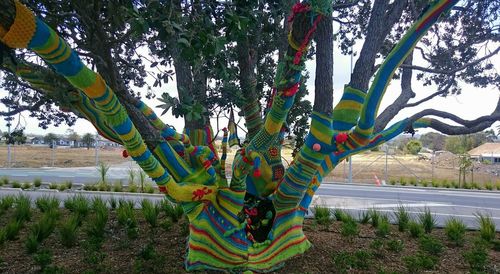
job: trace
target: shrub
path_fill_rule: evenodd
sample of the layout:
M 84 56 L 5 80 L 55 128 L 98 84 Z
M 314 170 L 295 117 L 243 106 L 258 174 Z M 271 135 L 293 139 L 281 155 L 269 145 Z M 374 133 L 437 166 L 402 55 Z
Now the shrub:
M 76 244 L 77 238 L 77 229 L 79 225 L 79 219 L 78 217 L 73 215 L 69 217 L 66 221 L 61 223 L 59 227 L 59 234 L 61 241 L 62 245 L 68 248 L 72 247 Z
M 481 271 L 482 271 L 486 270 L 487 264 L 488 266 L 489 260 L 488 253 L 486 248 L 486 244 L 480 241 L 475 243 L 472 249 L 463 253 L 463 256 L 465 260 L 469 265 L 472 272 Z
M 436 226 L 436 220 L 434 216 L 431 212 L 429 208 L 426 207 L 423 213 L 419 214 L 418 219 L 419 217 L 420 224 L 423 226 L 425 233 L 431 233 L 431 232 Z
M 14 216 L 17 221 L 21 222 L 25 221 L 29 221 L 31 218 L 32 213 L 31 212 L 31 200 L 29 197 L 20 195 L 16 198 L 15 205 L 15 209 Z
M 403 257 L 403 260 L 407 268 L 409 273 L 417 273 L 421 271 L 422 270 L 433 270 L 438 261 L 437 258 L 428 255 L 421 252 L 417 252 L 417 254 L 412 256 L 407 256 Z
M 472 182 L 471 185 L 471 189 L 476 189 L 481 190 L 482 188 L 483 187 L 476 182 Z
M 6 237 L 6 233 L 5 229 L 0 229 L 0 247 L 2 246 L 7 239 Z
M 347 212 L 342 209 L 338 208 L 335 208 L 333 212 L 333 214 L 336 220 L 342 222 L 346 221 L 350 216 L 349 216 Z
M 24 182 L 21 187 L 21 189 L 26 190 L 26 189 L 30 189 L 32 187 L 31 183 L 27 182 Z
M 8 195 L 9 196 L 5 196 L 0 199 L 0 216 L 6 211 L 12 208 L 16 200 L 14 196 Z
M 52 255 L 50 251 L 45 249 L 40 251 L 36 254 L 33 257 L 34 260 L 36 264 L 40 266 L 41 270 L 40 272 L 42 273 L 46 273 L 45 271 L 52 262 Z
M 417 155 L 420 151 L 422 148 L 422 143 L 418 140 L 409 140 L 405 147 L 406 151 L 413 155 Z
M 370 218 L 372 227 L 378 227 L 381 217 L 381 215 L 379 211 L 374 208 L 373 208 L 369 210 Z
M 370 220 L 370 215 L 368 211 L 362 211 L 358 213 L 358 221 L 362 224 L 367 224 Z
M 441 184 L 443 186 L 441 187 L 450 188 L 451 186 L 451 185 L 446 179 L 444 180 L 443 180 Z
M 93 215 L 86 228 L 86 232 L 89 237 L 97 240 L 100 241 L 103 239 L 105 231 L 105 226 L 107 222 L 108 218 L 108 211 L 104 204 L 104 208 L 103 206 L 96 206 L 95 210 L 95 214 Z
M 9 184 L 9 178 L 5 176 L 3 176 L 0 180 L 0 186 L 6 185 Z
M 393 239 L 395 240 L 390 240 L 387 242 L 387 246 L 388 250 L 389 250 L 393 252 L 401 252 L 404 248 L 404 244 L 402 240 L 398 239 Z
M 61 191 L 65 191 L 67 188 L 65 184 L 59 184 L 57 187 L 58 190 Z
M 147 221 L 152 228 L 156 227 L 158 222 L 158 216 L 160 212 L 160 209 L 158 205 L 153 203 L 148 200 L 144 199 L 141 203 L 142 212 L 146 221 Z
M 392 185 L 396 185 L 397 182 L 396 181 L 394 178 L 391 178 L 389 181 L 390 184 Z
M 125 226 L 127 230 L 127 234 L 133 238 L 134 234 L 134 230 L 136 230 L 137 225 L 137 221 L 135 215 L 134 209 L 132 204 L 128 202 L 120 201 L 120 205 L 117 209 L 117 215 L 118 223 L 123 226 Z
M 49 184 L 49 189 L 50 189 L 54 190 L 58 188 L 58 185 L 54 183 L 50 183 L 52 184 Z
M 490 243 L 492 243 L 492 249 L 495 251 L 500 251 L 500 240 L 494 240 Z M 1 240 L 0 242 L 1 244 Z
M 116 181 L 113 185 L 113 192 L 122 192 L 123 190 L 123 185 L 121 180 Z
M 52 196 L 44 196 L 39 198 L 35 201 L 35 203 L 36 207 L 42 212 L 47 212 L 49 211 L 58 209 L 60 203 L 58 199 Z
M 399 181 L 400 185 L 405 186 L 406 186 L 407 182 L 406 182 L 404 177 L 401 177 Z
M 410 180 L 410 184 L 414 186 L 417 186 L 418 184 L 417 180 L 415 178 L 411 178 Z
M 184 214 L 184 212 L 182 206 L 177 204 L 173 204 L 166 199 L 164 199 L 161 203 L 161 207 L 163 210 L 166 216 L 172 220 L 172 222 L 177 222 L 181 219 Z M 316 210 L 315 212 L 315 219 L 316 217 Z
M 444 229 L 446 235 L 449 241 L 453 243 L 457 246 L 462 246 L 464 242 L 464 238 L 466 230 L 466 225 L 459 219 L 454 217 L 447 220 Z
M 90 209 L 90 205 L 88 200 L 84 197 L 80 195 L 76 195 L 64 201 L 64 204 L 65 208 L 79 215 L 79 217 L 84 218 L 89 213 Z
M 496 182 L 496 190 L 500 190 L 500 182 Z
M 329 208 L 316 205 L 315 208 L 314 213 L 314 217 L 317 223 L 321 225 L 327 225 L 331 224 L 332 221 L 331 212 Z M 169 211 L 171 210 L 166 208 L 164 208 Z M 167 212 L 167 216 L 172 217 L 168 214 Z M 174 222 L 176 221 L 174 220 L 173 220 Z
M 165 220 L 161 222 L 160 226 L 166 231 L 167 231 L 167 232 L 171 230 L 173 224 L 171 219 L 165 219 Z
M 45 213 L 44 213 L 39 221 L 31 226 L 30 231 L 31 229 L 30 234 L 35 235 L 39 243 L 48 237 L 49 237 L 55 228 L 58 215 L 56 211 L 50 211 Z
M 423 226 L 418 223 L 413 221 L 409 221 L 408 225 L 408 229 L 411 237 L 416 238 L 420 237 L 424 232 Z
M 404 232 L 408 227 L 408 223 L 410 220 L 410 216 L 407 210 L 404 206 L 400 204 L 397 209 L 394 213 L 395 218 L 398 226 L 398 230 L 401 232 Z
M 421 250 L 429 254 L 429 255 L 438 256 L 440 255 L 443 249 L 443 244 L 436 238 L 430 235 L 423 235 L 419 240 L 419 246 Z
M 117 205 L 117 201 L 114 197 L 110 197 L 108 201 L 111 208 L 112 209 L 116 209 Z
M 67 189 L 72 189 L 73 184 L 72 181 L 69 180 L 64 183 Z
M 390 231 L 390 227 L 389 220 L 387 216 L 382 216 L 379 221 L 377 228 L 376 226 L 376 230 L 375 234 L 379 237 L 386 237 L 389 235 Z
M 467 189 L 472 189 L 472 185 L 466 182 L 464 182 L 462 188 Z
M 98 184 L 97 185 L 97 189 L 100 191 L 109 191 L 111 190 L 111 186 L 105 181 L 103 181 Z
M 155 190 L 151 182 L 146 182 L 144 185 L 144 193 L 147 193 L 152 194 L 156 191 Z
M 484 240 L 488 242 L 490 242 L 495 239 L 496 233 L 496 226 L 494 222 L 490 216 L 484 214 L 478 213 L 475 214 L 476 220 L 478 224 L 480 237 Z
M 5 239 L 9 240 L 13 240 L 16 239 L 17 235 L 18 235 L 22 225 L 21 221 L 17 220 L 13 220 L 11 221 L 5 225 L 4 230 L 5 235 Z
M 40 243 L 39 243 L 37 235 L 30 233 L 25 241 L 25 247 L 28 254 L 32 254 L 36 252 Z
M 21 183 L 17 181 L 13 181 L 12 184 L 12 188 L 21 188 Z
M 421 184 L 423 187 L 428 187 L 429 183 L 429 181 L 423 180 L 422 179 Z
M 490 182 L 486 182 L 485 185 L 485 189 L 492 191 L 494 187 L 492 183 Z
M 129 182 L 128 188 L 128 192 L 136 193 L 138 189 L 137 185 L 132 181 L 133 182 Z
M 42 183 L 42 182 L 41 178 L 35 178 L 33 181 L 34 186 L 36 187 L 40 187 Z
M 459 188 L 459 184 L 457 182 L 453 180 L 452 182 L 451 180 L 451 186 L 456 189 L 457 189 Z
M 371 260 L 372 254 L 366 251 L 360 250 L 353 253 L 345 252 L 347 251 L 342 251 L 333 255 L 333 261 L 335 268 L 341 272 L 344 272 L 353 269 L 369 269 L 371 264 Z
M 342 223 L 341 228 L 341 235 L 344 237 L 351 238 L 359 235 L 359 230 L 358 225 L 355 221 L 355 220 L 351 218 L 350 220 L 346 220 Z
M 100 178 L 100 183 L 102 183 L 105 185 L 107 185 L 107 174 L 109 170 L 110 166 L 103 162 L 99 162 L 98 167 L 97 165 L 97 170 L 99 174 Z
M 435 179 L 431 181 L 431 183 L 432 187 L 440 187 L 441 185 L 439 181 Z

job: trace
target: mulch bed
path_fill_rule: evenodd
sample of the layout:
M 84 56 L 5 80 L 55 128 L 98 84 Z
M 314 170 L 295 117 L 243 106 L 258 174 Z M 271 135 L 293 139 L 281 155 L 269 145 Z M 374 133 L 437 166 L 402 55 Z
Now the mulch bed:
M 64 247 L 60 242 L 57 230 L 44 240 L 38 250 L 49 249 L 53 255 L 53 264 L 64 271 L 62 273 L 186 273 L 183 267 L 183 257 L 185 253 L 186 233 L 185 220 L 173 224 L 169 230 L 159 226 L 153 234 L 139 211 L 136 212 L 139 231 L 137 239 L 129 239 L 123 227 L 118 224 L 115 212 L 110 211 L 105 238 L 101 248 L 96 253 L 89 252 L 87 235 L 84 231 L 85 222 L 79 229 L 78 245 L 71 248 Z M 349 239 L 340 235 L 341 223 L 336 221 L 327 227 L 315 224 L 313 220 L 307 220 L 304 229 L 313 246 L 308 252 L 289 261 L 285 267 L 274 273 L 338 273 L 342 271 L 334 263 L 333 257 L 341 251 L 353 252 L 363 250 L 377 254 L 369 259 L 368 267 L 364 269 L 348 269 L 348 273 L 408 273 L 403 258 L 415 254 L 419 248 L 417 239 L 411 238 L 408 233 L 400 233 L 395 226 L 391 227 L 391 234 L 386 238 L 380 239 L 375 234 L 375 230 L 369 225 L 359 225 L 360 231 L 359 236 Z M 41 216 L 35 209 L 34 218 L 23 226 L 17 239 L 13 241 L 6 241 L 0 248 L 0 273 L 39 273 L 40 268 L 35 262 L 32 255 L 27 254 L 24 244 L 30 228 Z M 432 232 L 433 236 L 441 240 L 445 247 L 434 270 L 425 273 L 469 273 L 469 267 L 462 254 L 472 247 L 472 243 L 479 233 L 473 230 L 466 233 L 466 244 L 462 247 L 455 247 L 447 241 L 443 230 L 437 229 Z M 401 252 L 390 251 L 385 247 L 380 249 L 375 253 L 371 244 L 378 239 L 385 243 L 390 240 L 399 239 L 405 244 Z M 500 253 L 489 249 L 489 272 L 496 272 L 500 270 Z M 144 250 L 149 242 L 154 248 L 154 258 L 144 259 Z M 0 216 L 0 226 L 4 226 L 12 216 L 12 210 Z M 71 214 L 62 208 L 62 220 Z M 161 212 L 159 223 L 166 221 L 165 216 Z M 102 254 L 105 258 L 95 258 Z

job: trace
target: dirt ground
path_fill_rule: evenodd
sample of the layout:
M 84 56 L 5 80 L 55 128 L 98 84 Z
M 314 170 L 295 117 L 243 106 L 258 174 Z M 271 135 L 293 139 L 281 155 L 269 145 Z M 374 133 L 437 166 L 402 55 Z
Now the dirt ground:
M 352 166 L 353 182 L 362 183 L 375 183 L 375 177 L 388 183 L 392 180 L 397 180 L 403 177 L 408 181 L 413 180 L 430 180 L 435 179 L 439 180 L 458 181 L 458 156 L 451 154 L 444 154 L 437 156 L 432 161 L 429 157 L 395 154 L 386 156 L 384 152 L 370 152 L 356 155 L 352 157 Z M 95 149 L 75 148 L 58 148 L 53 150 L 46 146 L 35 146 L 23 145 L 12 148 L 13 167 L 45 167 L 50 166 L 63 167 L 95 166 Z M 480 183 L 490 182 L 494 184 L 500 181 L 500 165 L 488 165 L 474 164 L 474 173 L 468 172 L 466 178 L 468 182 L 474 181 Z M 123 158 L 121 154 L 122 148 L 99 149 L 99 160 L 109 164 L 118 164 L 130 161 L 130 158 Z M 347 182 L 349 166 L 349 162 L 343 161 L 324 180 Z M 6 167 L 7 151 L 6 146 L 0 146 L 0 167 Z M 229 149 L 226 168 L 226 174 L 231 175 L 230 168 L 236 149 Z M 292 160 L 291 149 L 283 149 L 282 154 L 285 166 Z
M 153 232 L 138 210 L 137 215 L 139 231 L 137 239 L 128 239 L 124 229 L 118 224 L 115 211 L 110 211 L 110 217 L 105 227 L 106 233 L 102 248 L 98 251 L 90 252 L 87 246 L 88 238 L 85 228 L 85 224 L 91 216 L 87 216 L 78 230 L 77 245 L 71 248 L 64 247 L 60 242 L 57 230 L 41 243 L 39 250 L 48 249 L 53 255 L 53 265 L 67 273 L 117 273 L 186 273 L 183 268 L 183 261 L 186 243 L 185 222 L 175 223 L 169 228 L 159 227 Z M 313 220 L 307 220 L 304 230 L 313 247 L 303 255 L 288 261 L 284 267 L 274 273 L 342 273 L 339 267 L 334 261 L 334 256 L 340 252 L 353 252 L 361 250 L 368 252 L 369 257 L 365 258 L 365 269 L 350 269 L 348 273 L 408 273 L 403 257 L 416 255 L 419 248 L 417 239 L 411 238 L 407 232 L 399 232 L 395 226 L 391 226 L 389 236 L 382 238 L 375 236 L 375 229 L 368 225 L 359 225 L 360 231 L 359 235 L 349 239 L 341 235 L 341 222 L 336 222 L 328 226 L 317 226 Z M 0 248 L 0 273 L 38 273 L 40 268 L 34 261 L 34 256 L 27 254 L 25 244 L 31 226 L 40 219 L 41 213 L 36 213 L 30 222 L 26 223 L 15 240 L 5 242 Z M 463 258 L 464 251 L 471 249 L 473 240 L 478 237 L 478 232 L 467 232 L 465 247 L 455 247 L 447 241 L 443 230 L 436 229 L 431 233 L 445 245 L 436 267 L 427 273 L 469 273 L 469 267 Z M 489 272 L 500 268 L 500 252 L 489 249 Z M 396 252 L 387 248 L 387 243 L 392 240 L 401 240 L 403 244 L 402 250 Z M 150 242 L 154 250 L 154 257 L 145 259 L 144 249 Z M 0 225 L 4 226 L 12 217 L 12 210 L 0 217 Z M 373 242 L 378 240 L 384 244 L 381 248 L 374 249 Z M 70 213 L 62 208 L 62 219 L 67 218 Z M 165 222 L 165 217 L 161 212 L 159 223 Z

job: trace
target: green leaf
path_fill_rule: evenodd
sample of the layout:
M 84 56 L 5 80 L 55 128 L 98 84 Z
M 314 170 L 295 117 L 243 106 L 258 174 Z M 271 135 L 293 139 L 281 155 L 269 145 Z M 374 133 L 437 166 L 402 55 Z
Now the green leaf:
M 184 38 L 179 38 L 177 41 L 177 43 L 185 47 L 189 47 L 191 46 L 188 40 Z

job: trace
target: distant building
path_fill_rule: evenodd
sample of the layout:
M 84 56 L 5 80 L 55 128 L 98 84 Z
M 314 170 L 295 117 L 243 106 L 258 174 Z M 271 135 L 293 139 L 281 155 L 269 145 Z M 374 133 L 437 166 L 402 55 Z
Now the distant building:
M 484 162 L 488 162 L 492 164 L 500 164 L 500 143 L 485 143 L 469 151 L 468 153 L 471 157 L 473 159 L 477 161 Z

